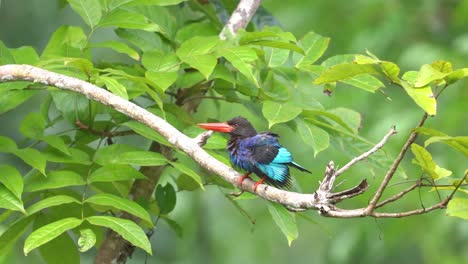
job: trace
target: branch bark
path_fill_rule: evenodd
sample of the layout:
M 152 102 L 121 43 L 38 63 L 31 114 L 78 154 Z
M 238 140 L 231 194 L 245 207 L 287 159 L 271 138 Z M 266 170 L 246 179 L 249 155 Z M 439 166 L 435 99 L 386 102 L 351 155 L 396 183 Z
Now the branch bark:
M 226 24 L 219 36 L 223 40 L 228 38 L 230 36 L 234 36 L 237 34 L 238 30 L 242 28 L 246 28 L 252 17 L 255 13 L 261 3 L 261 0 L 241 0 L 229 19 Z
M 349 218 L 366 216 L 379 217 L 401 217 L 394 214 L 376 213 L 367 209 L 370 207 L 348 210 L 338 208 L 334 205 L 340 201 L 362 193 L 368 188 L 365 180 L 354 188 L 338 193 L 332 193 L 333 184 L 337 176 L 344 172 L 344 170 L 335 171 L 332 161 L 327 168 L 324 179 L 315 193 L 310 194 L 296 193 L 278 189 L 271 186 L 261 185 L 254 192 L 254 182 L 247 178 L 240 186 L 237 181 L 241 175 L 232 168 L 219 161 L 211 156 L 198 145 L 200 138 L 206 139 L 206 135 L 196 139 L 189 138 L 162 119 L 142 108 L 105 90 L 84 81 L 27 65 L 5 65 L 0 67 L 0 82 L 13 81 L 31 81 L 53 86 L 85 95 L 90 99 L 111 107 L 155 130 L 163 136 L 175 147 L 184 152 L 203 167 L 243 190 L 253 193 L 267 200 L 279 203 L 293 209 L 310 209 L 317 210 L 324 216 Z M 416 134 L 412 133 L 399 156 L 387 174 L 377 193 L 380 197 L 388 182 L 399 164 L 409 146 L 415 140 Z M 393 127 L 382 140 L 367 152 L 354 159 L 345 166 L 349 168 L 359 160 L 366 158 L 383 146 L 396 131 Z

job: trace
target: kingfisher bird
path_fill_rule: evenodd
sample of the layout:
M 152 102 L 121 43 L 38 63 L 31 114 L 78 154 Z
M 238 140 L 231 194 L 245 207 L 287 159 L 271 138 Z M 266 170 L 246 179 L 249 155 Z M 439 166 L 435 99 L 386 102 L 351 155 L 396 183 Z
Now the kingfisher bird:
M 200 123 L 198 126 L 205 129 L 219 132 L 228 133 L 231 137 L 227 144 L 227 148 L 231 164 L 246 171 L 246 172 L 239 180 L 239 186 L 252 172 L 261 178 L 254 186 L 254 191 L 256 191 L 257 187 L 265 182 L 279 188 L 285 187 L 291 189 L 291 182 L 288 165 L 310 174 L 311 172 L 293 161 L 291 153 L 278 142 L 279 135 L 271 132 L 264 132 L 258 133 L 247 119 L 239 116 L 232 119 L 226 122 L 218 123 Z

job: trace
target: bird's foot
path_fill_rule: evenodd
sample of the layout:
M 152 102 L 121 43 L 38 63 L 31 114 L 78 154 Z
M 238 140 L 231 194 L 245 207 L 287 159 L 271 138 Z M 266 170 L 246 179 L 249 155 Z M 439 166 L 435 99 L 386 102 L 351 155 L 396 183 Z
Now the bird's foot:
M 266 176 L 264 176 L 260 179 L 262 180 L 257 181 L 254 185 L 254 190 L 255 192 L 257 188 L 259 186 L 257 185 L 263 184 L 266 179 Z
M 238 182 L 238 185 L 241 186 L 242 186 L 243 181 L 247 178 L 248 178 L 251 173 L 252 172 L 248 172 L 246 173 L 242 176 L 241 177 Z

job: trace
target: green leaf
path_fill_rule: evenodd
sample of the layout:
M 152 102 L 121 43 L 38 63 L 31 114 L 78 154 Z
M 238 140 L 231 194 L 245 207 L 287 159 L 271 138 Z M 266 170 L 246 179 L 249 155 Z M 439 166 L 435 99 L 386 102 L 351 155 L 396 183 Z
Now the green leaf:
M 8 137 L 0 136 L 0 151 L 7 153 L 11 153 L 16 151 L 17 149 L 17 147 L 16 142 L 9 138 Z
M 106 206 L 112 207 L 129 213 L 138 217 L 150 224 L 152 223 L 151 218 L 147 211 L 137 203 L 133 201 L 110 194 L 102 193 L 101 194 L 97 194 L 86 199 L 85 202 L 97 205 Z
M 175 221 L 167 217 L 163 217 L 163 218 L 169 226 L 176 234 L 179 238 L 182 238 L 183 236 L 183 229 L 181 225 L 180 225 Z
M 289 50 L 278 49 L 274 49 L 272 48 L 270 49 L 266 49 L 267 54 L 265 55 L 268 64 L 269 65 L 267 66 L 272 68 L 281 66 L 288 60 L 290 52 Z
M 316 80 L 315 78 L 314 84 L 318 85 L 331 82 L 342 81 L 357 76 L 365 74 L 376 74 L 380 73 L 376 69 L 374 65 L 368 64 L 343 63 L 345 64 L 341 64 L 335 65 L 330 68 L 325 70 Z
M 131 166 L 127 165 L 111 164 L 113 165 L 107 165 L 100 168 L 94 171 L 87 179 L 89 183 L 98 182 L 107 182 L 122 181 L 126 181 L 136 179 L 146 179 L 146 177 L 140 172 Z
M 164 165 L 168 163 L 168 161 L 162 154 L 154 152 L 148 151 L 132 151 L 128 152 L 124 152 L 117 155 L 109 162 L 115 164 L 132 164 L 142 166 L 159 166 Z M 104 165 L 106 164 L 98 163 Z
M 468 220 L 468 199 L 466 198 L 453 198 L 448 203 L 446 212 L 449 216 L 453 216 Z
M 48 135 L 46 136 L 41 138 L 41 140 L 42 140 L 48 144 L 50 146 L 66 155 L 70 156 L 72 155 L 69 149 L 69 147 L 62 138 L 62 137 L 55 135 Z
M 23 191 L 23 179 L 20 173 L 13 167 L 6 165 L 4 165 L 0 164 L 0 182 L 9 190 L 19 199 L 21 200 L 21 195 Z
M 138 52 L 133 49 L 126 44 L 122 42 L 116 41 L 103 41 L 105 42 L 94 43 L 90 44 L 89 47 L 96 48 L 109 48 L 115 51 L 116 52 L 128 55 L 131 58 L 137 61 L 140 60 L 140 56 Z
M 36 64 L 39 60 L 39 57 L 36 51 L 33 47 L 29 46 L 24 46 L 14 49 L 10 49 L 11 52 L 14 58 L 16 64 L 28 64 L 32 65 Z
M 148 32 L 139 30 L 134 30 L 118 28 L 115 31 L 118 36 L 123 39 L 128 41 L 136 47 L 143 51 L 146 51 L 161 47 L 162 41 L 160 37 L 152 32 Z
M 67 0 L 74 11 L 78 13 L 82 18 L 86 24 L 93 28 L 98 24 L 101 19 L 101 15 L 102 9 L 101 11 L 100 1 L 92 0 Z
M 0 252 L 6 252 L 11 249 L 11 248 L 21 236 L 25 233 L 29 226 L 35 218 L 33 217 L 23 217 L 25 218 L 20 218 L 6 227 L 4 232 L 0 235 Z
M 268 40 L 257 40 L 259 41 L 254 41 L 247 43 L 250 45 L 255 45 L 269 47 L 280 49 L 284 49 L 297 52 L 297 53 L 305 55 L 304 50 L 300 47 L 295 44 L 282 41 Z
M 9 210 L 25 212 L 22 201 L 17 197 L 9 190 L 4 186 L 0 184 L 0 208 L 4 208 Z
M 15 108 L 20 105 L 26 101 L 38 92 L 39 91 L 31 90 L 9 90 L 7 91 L 1 91 L 0 94 L 0 114 L 2 114 Z
M 42 115 L 38 113 L 32 112 L 30 112 L 23 120 L 20 125 L 19 129 L 21 133 L 25 136 L 29 138 L 36 139 L 41 138 L 44 132 L 46 126 L 46 122 Z
M 309 32 L 301 39 L 300 43 L 303 48 L 305 52 L 305 55 L 299 59 L 294 67 L 301 68 L 305 66 L 311 65 L 317 61 L 323 54 L 328 47 L 330 39 L 321 36 L 313 32 Z
M 199 71 L 204 75 L 207 80 L 217 63 L 217 56 L 214 51 L 215 47 L 219 44 L 220 40 L 217 36 L 207 37 L 197 37 L 192 38 L 181 44 L 179 48 L 176 53 L 180 60 L 186 63 Z
M 175 207 L 176 203 L 176 193 L 173 186 L 168 183 L 164 186 L 160 185 L 157 186 L 155 193 L 155 199 L 157 203 L 160 210 L 160 214 L 167 214 L 171 212 Z
M 82 177 L 78 173 L 71 171 L 64 170 L 60 171 L 52 171 L 48 173 L 47 177 L 43 177 L 41 176 L 33 179 L 25 185 L 25 192 L 32 192 L 42 190 L 59 188 L 73 186 L 78 186 L 86 184 Z
M 73 203 L 81 204 L 81 202 L 75 198 L 70 196 L 64 195 L 55 195 L 57 196 L 53 196 L 42 199 L 34 204 L 30 206 L 26 209 L 26 214 L 31 215 L 44 209 L 64 204 Z
M 147 126 L 139 122 L 133 121 L 128 121 L 128 122 L 121 124 L 131 129 L 136 132 L 136 133 L 149 139 L 157 142 L 167 146 L 171 146 L 168 142 L 163 136 Z
M 153 82 L 163 91 L 167 90 L 177 79 L 178 77 L 178 73 L 176 72 L 163 72 L 147 71 L 144 76 Z
M 432 115 L 436 115 L 437 107 L 437 103 L 433 93 L 430 86 L 425 87 L 421 88 L 415 88 L 411 86 L 408 82 L 402 81 L 401 83 L 403 88 L 416 104 L 422 108 L 427 114 Z
M 298 238 L 298 232 L 297 227 L 294 216 L 283 206 L 277 203 L 269 202 L 268 205 L 268 209 L 274 220 L 276 224 L 280 229 L 286 237 L 288 241 L 288 245 L 291 246 L 291 242 Z
M 54 149 L 48 148 L 50 149 L 46 149 L 43 153 L 48 161 L 52 162 L 61 163 L 65 163 L 80 164 L 87 165 L 91 164 L 91 161 L 89 155 L 85 152 L 81 150 L 74 148 L 67 148 L 70 153 L 70 155 L 69 156 L 65 155 L 64 156 L 62 152 L 57 151 L 55 147 Z
M 421 67 L 421 68 L 419 72 L 414 84 L 415 87 L 424 87 L 428 85 L 432 82 L 437 80 L 441 80 L 446 77 L 449 73 L 443 73 L 433 68 L 432 65 L 426 64 Z
M 357 134 L 360 129 L 362 125 L 362 121 L 361 114 L 353 110 L 346 108 L 338 107 L 340 108 L 330 109 L 326 111 L 337 116 L 346 124 L 344 127 L 349 128 L 351 128 L 352 131 Z M 327 117 L 331 117 L 329 114 Z
M 85 47 L 87 43 L 87 38 L 83 31 L 83 29 L 79 27 L 67 26 L 61 26 L 54 32 L 49 41 L 46 47 L 43 51 L 41 57 L 42 60 L 60 57 L 69 57 L 82 58 L 83 56 L 81 49 Z
M 79 251 L 81 252 L 85 252 L 92 248 L 96 243 L 96 236 L 92 229 L 86 228 L 88 229 L 81 229 L 80 232 L 80 236 L 78 240 Z
M 355 76 L 349 79 L 347 79 L 343 81 L 342 82 L 353 86 L 361 89 L 365 91 L 373 93 L 377 90 L 381 88 L 386 87 L 385 86 L 380 80 L 375 77 L 371 75 L 361 75 Z
M 78 226 L 82 223 L 82 220 L 74 217 L 70 217 L 45 225 L 31 233 L 27 238 L 25 242 L 24 249 L 24 254 L 26 255 L 32 250 L 44 244 L 57 237 L 63 233 Z
M 0 65 L 7 64 L 15 63 L 15 60 L 13 55 L 10 49 L 1 41 L 0 42 Z
M 412 144 L 411 149 L 415 157 L 415 161 L 414 159 L 413 162 L 421 167 L 425 173 L 427 173 L 432 179 L 437 180 L 444 178 L 451 175 L 452 173 L 451 171 L 447 170 L 436 165 L 432 158 L 431 154 L 424 148 L 416 144 Z
M 120 9 L 118 9 L 107 15 L 101 20 L 97 27 L 115 27 L 133 29 L 137 29 L 152 32 L 160 32 L 161 30 L 160 26 L 148 20 L 148 18 L 141 14 L 135 13 Z
M 252 63 L 257 59 L 257 55 L 253 49 L 249 47 L 245 46 L 239 47 L 232 47 L 221 49 L 219 52 L 223 57 L 231 63 L 234 67 L 257 87 L 259 87 L 258 81 L 253 72 L 253 68 Z
M 265 101 L 262 108 L 262 112 L 264 116 L 269 122 L 269 128 L 271 128 L 274 124 L 286 122 L 291 120 L 298 116 L 302 111 L 300 108 L 295 107 L 295 105 L 291 103 L 283 103 L 283 104 L 271 101 Z
M 460 136 L 456 137 L 444 136 L 433 136 L 425 141 L 425 147 L 433 143 L 438 142 L 444 143 L 467 156 L 468 156 L 468 136 Z
M 97 76 L 97 81 L 99 81 L 105 84 L 106 87 L 109 91 L 118 96 L 128 100 L 128 96 L 126 88 L 120 83 L 115 79 L 110 77 L 104 76 Z
M 24 149 L 19 149 L 13 152 L 13 154 L 17 156 L 21 159 L 27 164 L 36 169 L 44 175 L 46 175 L 45 172 L 46 162 L 47 162 L 45 157 L 42 153 L 35 149 L 30 148 L 26 148 Z
M 101 148 L 97 150 L 94 156 L 94 162 L 101 165 L 113 164 L 116 157 L 123 153 L 130 151 L 136 151 L 141 150 L 135 147 L 123 144 L 114 144 Z
M 201 177 L 194 171 L 182 163 L 170 162 L 170 163 L 174 168 L 183 173 L 187 175 L 197 183 L 199 184 L 200 188 L 204 190 L 204 188 Z
M 326 131 L 306 121 L 300 119 L 296 119 L 297 131 L 305 143 L 312 146 L 314 150 L 314 157 L 316 157 L 318 153 L 328 148 L 330 144 L 330 140 L 329 135 Z
M 158 49 L 148 51 L 144 52 L 142 58 L 142 63 L 146 69 L 153 71 L 162 72 L 175 72 L 179 70 L 180 62 L 177 56 L 174 52 L 165 52 Z
M 80 264 L 80 257 L 75 244 L 73 240 L 66 231 L 52 240 L 44 244 L 38 248 L 40 254 L 45 263 L 54 264 L 60 264 L 64 263 L 71 264 Z M 39 214 L 36 219 L 33 225 L 33 230 L 37 229 L 50 223 L 56 219 L 52 217 L 47 214 Z
M 141 228 L 136 224 L 132 221 L 109 216 L 92 216 L 85 219 L 93 225 L 103 226 L 111 229 L 120 235 L 126 240 L 135 246 L 140 247 L 151 255 L 152 255 L 151 246 L 147 236 Z

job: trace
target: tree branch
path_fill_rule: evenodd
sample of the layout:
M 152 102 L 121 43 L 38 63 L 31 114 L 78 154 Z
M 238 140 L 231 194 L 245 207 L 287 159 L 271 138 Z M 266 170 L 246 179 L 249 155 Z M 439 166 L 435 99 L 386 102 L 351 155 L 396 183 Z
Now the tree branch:
M 369 216 L 374 217 L 399 217 L 428 212 L 435 209 L 442 208 L 447 202 L 424 209 L 400 213 L 382 213 L 369 210 L 371 203 L 368 207 L 350 210 L 338 208 L 334 205 L 343 200 L 363 193 L 368 186 L 365 180 L 355 187 L 345 191 L 336 193 L 332 192 L 334 182 L 337 176 L 332 160 L 326 168 L 325 176 L 318 190 L 312 194 L 307 194 L 285 191 L 266 185 L 259 185 L 256 191 L 254 191 L 254 182 L 247 178 L 240 186 L 238 180 L 241 175 L 232 168 L 217 160 L 198 145 L 205 142 L 210 133 L 205 133 L 195 139 L 189 138 L 165 121 L 142 108 L 105 90 L 84 81 L 27 65 L 5 65 L 0 67 L 0 82 L 17 81 L 31 81 L 53 86 L 85 95 L 90 99 L 111 107 L 132 118 L 150 127 L 162 135 L 175 147 L 184 152 L 203 167 L 243 190 L 253 193 L 267 200 L 279 203 L 291 209 L 309 209 L 318 210 L 320 214 L 330 217 L 348 218 Z M 407 150 L 417 134 L 413 131 L 399 155 L 388 172 L 374 197 L 380 197 Z M 354 159 L 345 166 L 347 168 L 370 155 L 385 144 L 391 135 L 394 135 L 396 131 L 392 128 L 377 145 L 367 152 Z M 427 116 L 426 114 L 417 126 L 422 126 Z M 345 172 L 342 168 L 339 173 Z M 376 204 L 371 207 L 374 209 Z
M 237 7 L 234 11 L 219 35 L 220 39 L 226 39 L 230 36 L 235 36 L 238 30 L 242 28 L 246 28 L 252 17 L 255 13 L 261 3 L 261 0 L 240 0 L 240 1 Z

